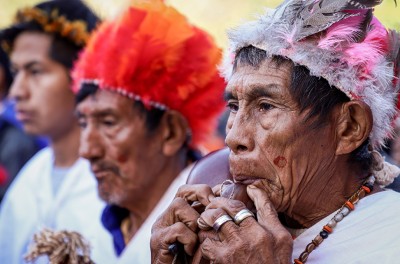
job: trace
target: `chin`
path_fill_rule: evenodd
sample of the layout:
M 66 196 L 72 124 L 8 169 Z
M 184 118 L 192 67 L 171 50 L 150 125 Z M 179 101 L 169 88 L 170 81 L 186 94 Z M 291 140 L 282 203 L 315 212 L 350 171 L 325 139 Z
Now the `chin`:
M 108 204 L 117 205 L 119 205 L 118 200 L 112 197 L 110 194 L 106 193 L 99 193 L 99 197 L 105 202 Z
M 108 204 L 115 205 L 120 206 L 118 207 L 123 207 L 123 202 L 122 204 L 123 199 L 117 195 L 113 194 L 113 193 L 101 191 L 99 189 L 99 197 Z
M 35 126 L 31 124 L 23 123 L 23 129 L 25 133 L 33 136 L 41 136 L 45 135 L 44 131 L 42 131 Z

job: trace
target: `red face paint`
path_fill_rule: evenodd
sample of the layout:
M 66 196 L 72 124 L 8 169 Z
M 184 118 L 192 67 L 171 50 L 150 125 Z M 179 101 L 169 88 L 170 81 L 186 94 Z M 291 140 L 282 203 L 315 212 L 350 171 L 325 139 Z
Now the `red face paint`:
M 117 160 L 119 161 L 117 162 L 124 163 L 128 160 L 128 157 L 125 155 L 121 155 L 119 156 L 118 156 Z
M 287 162 L 287 161 L 284 157 L 280 156 L 276 157 L 278 158 L 275 158 L 273 162 L 274 162 L 274 164 L 280 168 L 282 168 L 286 166 Z

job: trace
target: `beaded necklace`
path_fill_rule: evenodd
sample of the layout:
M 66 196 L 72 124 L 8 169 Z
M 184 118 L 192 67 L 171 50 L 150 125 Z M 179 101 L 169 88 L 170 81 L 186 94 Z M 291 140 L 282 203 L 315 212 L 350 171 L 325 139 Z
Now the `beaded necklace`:
M 306 263 L 310 253 L 322 243 L 333 231 L 338 222 L 342 221 L 342 219 L 348 215 L 355 207 L 359 200 L 365 196 L 365 195 L 370 193 L 373 189 L 375 179 L 376 178 L 372 175 L 367 178 L 362 185 L 343 205 L 329 222 L 323 227 L 321 231 L 312 241 L 312 242 L 307 245 L 305 249 L 300 255 L 297 259 L 294 259 L 294 264 L 302 264 Z

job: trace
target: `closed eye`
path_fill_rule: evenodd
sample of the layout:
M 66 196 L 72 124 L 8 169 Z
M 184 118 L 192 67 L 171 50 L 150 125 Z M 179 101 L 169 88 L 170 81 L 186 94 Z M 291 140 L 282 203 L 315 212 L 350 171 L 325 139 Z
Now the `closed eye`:
M 104 120 L 102 123 L 104 123 L 102 124 L 108 127 L 111 127 L 115 125 L 115 122 L 113 121 Z
M 44 72 L 40 69 L 35 69 L 33 68 L 29 70 L 29 73 L 32 75 L 38 75 L 43 73 Z

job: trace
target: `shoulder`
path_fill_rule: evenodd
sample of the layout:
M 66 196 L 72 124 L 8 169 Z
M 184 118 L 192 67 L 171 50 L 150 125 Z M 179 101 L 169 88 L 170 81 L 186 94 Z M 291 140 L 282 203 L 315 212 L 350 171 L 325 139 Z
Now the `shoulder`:
M 20 174 L 25 174 L 33 169 L 37 169 L 38 166 L 43 166 L 52 163 L 53 159 L 53 153 L 50 147 L 47 147 L 37 152 L 26 164 L 23 168 Z
M 382 191 L 366 197 L 359 202 L 361 207 L 367 209 L 368 207 L 377 209 L 382 208 L 386 209 L 385 212 L 390 214 L 391 212 L 398 213 L 400 214 L 400 211 L 394 210 L 391 209 L 400 208 L 400 193 L 392 190 L 390 189 L 386 189 Z
M 25 186 L 29 186 L 32 188 L 34 184 L 39 182 L 41 182 L 37 180 L 46 175 L 46 168 L 51 163 L 53 159 L 52 157 L 52 153 L 51 149 L 47 147 L 41 150 L 32 157 L 22 168 L 12 183 L 10 187 L 8 192 L 12 193 L 13 192 L 20 192 Z
M 316 263 L 373 263 L 397 263 L 400 256 L 400 252 L 398 248 L 400 241 L 400 194 L 391 190 L 385 190 L 363 198 L 358 203 L 353 211 L 339 222 L 327 239 L 310 254 L 309 262 Z M 293 257 L 297 257 L 320 231 L 324 225 L 335 215 L 333 214 L 312 227 L 297 238 L 294 242 L 294 246 Z

